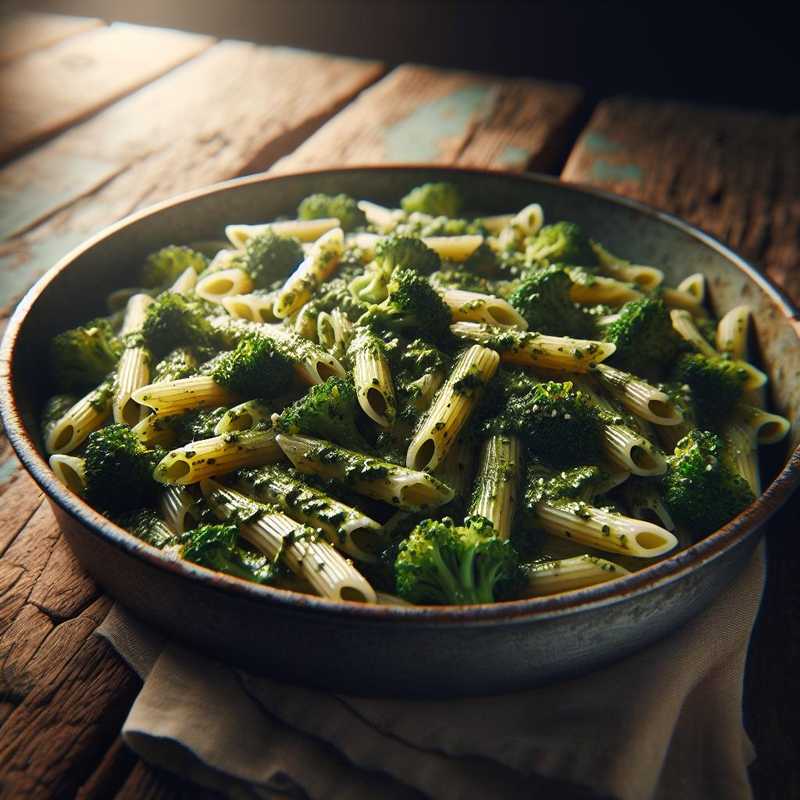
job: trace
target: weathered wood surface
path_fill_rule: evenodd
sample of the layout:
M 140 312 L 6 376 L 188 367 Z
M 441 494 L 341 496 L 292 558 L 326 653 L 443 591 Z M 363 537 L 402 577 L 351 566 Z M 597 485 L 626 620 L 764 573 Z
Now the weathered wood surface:
M 289 156 L 277 163 L 273 171 L 287 172 L 321 166 L 391 162 L 441 163 L 514 170 L 532 169 L 551 170 L 568 147 L 570 128 L 582 103 L 583 92 L 575 86 L 524 79 L 510 79 L 463 72 L 451 72 L 413 65 L 403 65 L 367 91 Z
M 36 51 L 0 67 L 0 91 L 3 97 L 3 113 L 0 125 L 0 159 L 6 158 L 21 148 L 50 135 L 95 112 L 204 50 L 213 43 L 213 38 L 163 29 L 156 29 L 124 24 L 113 24 L 66 40 L 55 46 Z
M 35 50 L 49 46 L 74 35 L 99 27 L 103 24 L 99 19 L 66 16 L 29 12 L 8 13 L 0 18 L 0 64 L 12 60 Z
M 588 183 L 634 197 L 687 218 L 749 257 L 786 290 L 796 304 L 800 298 L 800 118 L 616 98 L 600 103 L 574 147 L 561 176 L 568 180 Z M 795 703 L 785 703 L 786 680 L 793 665 L 800 663 L 800 554 L 795 533 L 800 505 L 796 500 L 771 523 L 767 588 L 751 645 L 745 684 L 745 718 L 759 756 L 750 773 L 759 800 L 800 797 L 800 734 Z
M 800 224 L 800 117 L 709 108 L 617 98 L 600 103 L 576 144 L 562 173 L 566 180 L 592 183 L 645 201 L 678 214 L 714 234 L 758 264 L 797 301 L 800 297 L 800 270 L 798 266 Z
M 348 100 L 383 73 L 378 63 L 326 56 L 288 49 L 259 47 L 245 42 L 221 42 L 195 59 L 39 148 L 35 153 L 0 170 L 0 197 L 20 187 L 8 227 L 27 232 L 0 244 L 0 308 L 19 296 L 34 280 L 73 247 L 107 225 L 140 208 L 176 194 L 234 176 L 264 169 L 288 152 L 336 112 Z M 65 180 L 65 175 L 80 175 L 78 181 Z

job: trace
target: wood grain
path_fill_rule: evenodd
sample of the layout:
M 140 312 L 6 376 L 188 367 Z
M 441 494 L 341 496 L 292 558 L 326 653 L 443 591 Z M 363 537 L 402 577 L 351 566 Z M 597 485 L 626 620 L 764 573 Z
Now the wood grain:
M 12 60 L 35 50 L 50 46 L 67 38 L 101 26 L 103 23 L 98 19 L 29 12 L 8 13 L 0 18 L 0 64 Z
M 25 233 L 0 245 L 0 308 L 8 305 L 63 254 L 98 230 L 139 208 L 178 193 L 241 174 L 264 169 L 319 127 L 352 97 L 383 74 L 378 63 L 308 53 L 282 48 L 267 48 L 241 42 L 222 42 L 183 66 L 39 148 L 26 165 L 13 164 L 0 170 L 0 192 L 24 187 L 17 195 L 17 206 L 25 208 L 24 225 L 43 220 Z M 85 179 L 69 183 L 64 176 L 82 172 Z M 54 195 L 50 187 L 64 187 Z M 62 209 L 52 214 L 56 203 Z
M 590 183 L 637 198 L 673 212 L 713 233 L 759 265 L 798 302 L 800 298 L 800 270 L 797 265 L 800 229 L 800 117 L 640 101 L 621 97 L 600 103 L 575 146 L 563 171 L 564 179 Z
M 577 87 L 524 79 L 508 79 L 404 64 L 366 92 L 289 156 L 277 163 L 273 171 L 288 172 L 317 166 L 393 162 L 424 162 L 521 170 L 528 168 L 544 170 L 553 167 L 566 143 L 566 136 L 582 101 L 583 93 Z
M 713 233 L 758 264 L 798 302 L 800 298 L 800 118 L 616 98 L 600 103 L 572 152 L 562 175 L 565 179 L 593 184 L 640 199 L 682 216 Z M 787 669 L 800 662 L 800 552 L 795 534 L 798 506 L 796 500 L 779 513 L 771 523 L 767 586 L 749 652 L 744 695 L 745 721 L 759 757 L 751 769 L 751 778 L 757 800 L 777 800 L 800 796 L 800 732 L 794 703 L 785 702 Z
M 56 132 L 95 112 L 211 46 L 213 38 L 163 29 L 156 29 L 124 24 L 115 24 L 70 38 L 54 46 L 33 52 L 12 61 L 0 68 L 0 93 L 3 98 L 3 112 L 0 124 L 0 159 L 7 158 L 19 149 Z

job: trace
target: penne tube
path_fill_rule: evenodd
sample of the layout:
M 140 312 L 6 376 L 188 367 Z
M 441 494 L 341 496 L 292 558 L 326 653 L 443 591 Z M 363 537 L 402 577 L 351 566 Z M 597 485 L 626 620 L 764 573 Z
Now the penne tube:
M 448 261 L 459 262 L 466 261 L 483 242 L 485 237 L 478 235 L 460 235 L 458 236 L 447 236 L 423 237 L 422 241 L 443 259 Z
M 751 308 L 747 305 L 741 305 L 735 307 L 726 313 L 719 321 L 716 332 L 716 348 L 721 353 L 726 353 L 738 360 L 746 360 L 748 356 L 748 337 L 751 315 Z
M 146 317 L 147 308 L 153 303 L 153 298 L 144 294 L 132 295 L 128 302 L 120 336 L 128 343 L 117 366 L 116 380 L 112 403 L 113 422 L 126 424 L 132 427 L 140 421 L 144 411 L 131 396 L 135 391 L 149 382 L 150 374 L 150 352 L 137 341 Z
M 50 454 L 64 454 L 72 452 L 80 446 L 91 433 L 106 424 L 112 412 L 113 379 L 109 378 L 105 382 L 72 405 L 62 416 L 47 426 L 44 432 L 45 450 Z
M 166 454 L 154 469 L 153 476 L 159 482 L 171 485 L 187 485 L 246 466 L 257 466 L 273 463 L 282 458 L 282 452 L 276 441 L 276 436 L 273 430 L 258 431 L 258 430 L 229 433 L 202 440 L 191 442 Z
M 220 435 L 253 429 L 260 424 L 270 425 L 273 408 L 259 399 L 253 399 L 232 407 L 226 411 L 215 427 L 215 434 Z
M 607 552 L 612 552 L 639 558 L 651 558 L 663 555 L 672 550 L 677 544 L 677 539 L 672 533 L 652 523 L 627 517 L 579 502 L 565 502 L 558 504 L 542 502 L 537 505 L 535 510 L 537 521 L 547 533 Z
M 514 214 L 499 214 L 480 218 L 480 222 L 490 235 L 496 236 L 501 233 L 502 230 L 510 225 L 514 217 Z
M 374 257 L 376 248 L 378 243 L 383 237 L 378 234 L 362 232 L 357 233 L 350 233 L 345 235 L 345 248 L 356 248 L 361 251 L 361 256 L 364 263 L 371 261 Z
M 177 442 L 177 435 L 173 423 L 174 417 L 157 414 L 149 414 L 142 418 L 140 422 L 133 426 L 132 431 L 142 443 L 152 448 L 157 446 L 168 449 L 172 448 Z
M 188 267 L 174 282 L 168 291 L 172 293 L 183 294 L 187 294 L 193 290 L 197 282 L 198 275 L 193 267 Z
M 606 275 L 619 281 L 634 284 L 646 292 L 651 291 L 662 284 L 664 276 L 662 271 L 653 267 L 633 264 L 612 254 L 596 242 L 592 242 L 591 246 L 597 257 L 601 269 Z
M 500 249 L 518 249 L 526 237 L 536 234 L 541 228 L 544 222 L 543 210 L 539 204 L 534 203 L 528 205 L 512 216 L 507 223 L 497 234 L 497 244 Z M 483 219 L 484 226 L 487 220 Z
M 289 277 L 278 293 L 273 308 L 274 315 L 280 319 L 286 318 L 298 310 L 310 299 L 315 288 L 329 277 L 337 267 L 344 248 L 344 236 L 341 228 L 337 227 L 322 235 L 314 244 L 307 256 Z
M 317 339 L 321 346 L 338 358 L 343 358 L 347 352 L 354 334 L 353 324 L 340 309 L 336 308 L 329 312 L 321 312 L 317 318 Z
M 360 330 L 355 335 L 348 352 L 353 365 L 353 377 L 359 405 L 366 415 L 383 428 L 390 428 L 396 416 L 396 401 L 392 378 L 383 343 L 380 339 L 367 330 Z
M 297 334 L 314 342 L 318 342 L 317 328 L 318 310 L 316 305 L 312 300 L 308 300 L 299 310 L 295 315 L 292 327 Z M 274 303 L 273 305 L 273 314 L 274 312 Z
M 198 280 L 195 291 L 198 296 L 212 303 L 222 303 L 225 298 L 250 294 L 254 287 L 251 277 L 242 269 L 238 267 L 231 267 L 223 270 L 211 272 L 205 275 Z
M 299 435 L 278 434 L 277 442 L 298 471 L 343 483 L 358 493 L 408 511 L 419 511 L 443 505 L 453 499 L 453 491 L 427 473 L 402 467 L 386 461 L 342 448 L 330 442 Z
M 335 218 L 323 218 L 312 220 L 287 220 L 255 225 L 239 224 L 226 225 L 225 233 L 231 243 L 237 248 L 241 249 L 252 238 L 271 230 L 277 235 L 285 237 L 293 237 L 302 242 L 313 242 L 329 231 L 339 226 L 339 220 Z
M 500 359 L 496 352 L 480 345 L 473 345 L 459 356 L 450 375 L 436 396 L 430 408 L 420 423 L 407 452 L 406 464 L 410 469 L 423 470 L 433 470 L 442 461 L 475 407 L 481 391 L 496 372 Z
M 75 493 L 82 496 L 86 488 L 85 473 L 85 462 L 83 458 L 58 453 L 50 456 L 49 461 L 49 465 L 56 477 L 62 484 Z
M 234 481 L 234 487 L 245 495 L 263 503 L 278 505 L 283 512 L 296 521 L 321 530 L 331 544 L 356 559 L 368 562 L 376 562 L 379 554 L 387 544 L 381 533 L 381 525 L 360 511 L 337 500 L 303 482 L 281 467 L 268 466 L 239 470 Z
M 451 330 L 457 337 L 480 343 L 497 351 L 502 362 L 562 372 L 577 373 L 587 372 L 593 364 L 603 361 L 616 351 L 614 343 L 553 336 L 469 322 L 458 322 L 451 325 Z
M 198 526 L 201 522 L 201 515 L 197 499 L 183 486 L 167 486 L 161 493 L 158 502 L 158 507 L 160 515 L 169 529 L 174 533 L 179 535 Z
M 669 287 L 661 287 L 659 293 L 660 297 L 669 309 L 687 311 L 693 318 L 704 318 L 708 315 L 705 310 L 694 294 Z
M 134 401 L 151 409 L 161 416 L 168 416 L 188 410 L 229 406 L 236 402 L 237 396 L 214 381 L 213 377 L 206 375 L 197 375 L 186 378 L 150 384 L 137 389 L 132 396 Z
M 605 424 L 602 428 L 602 444 L 605 455 L 614 465 L 629 473 L 640 476 L 653 476 L 665 474 L 667 467 L 666 457 L 649 440 L 626 426 L 614 424 Z
M 239 493 L 211 480 L 203 482 L 202 490 L 210 507 L 220 519 L 236 521 L 241 537 L 270 558 L 283 560 L 292 572 L 306 580 L 317 593 L 328 599 L 370 603 L 376 603 L 375 592 L 363 576 L 327 542 L 319 540 L 317 532 L 296 522 L 273 508 L 255 503 Z
M 601 382 L 618 401 L 629 411 L 636 416 L 660 426 L 673 426 L 683 422 L 683 415 L 666 393 L 635 376 L 604 364 L 598 364 L 595 370 Z
M 773 444 L 785 438 L 791 427 L 790 421 L 785 417 L 768 412 L 760 408 L 742 403 L 737 406 L 734 416 L 737 423 L 751 432 L 755 446 Z
M 504 299 L 489 295 L 455 289 L 449 289 L 441 293 L 442 299 L 450 309 L 453 321 L 467 321 L 485 323 L 501 327 L 508 327 L 526 330 L 528 326 L 526 321 L 513 306 Z
M 257 291 L 243 294 L 222 297 L 221 303 L 225 309 L 232 317 L 244 319 L 258 323 L 270 323 L 279 321 L 272 311 L 277 295 L 277 291 L 261 292 Z
M 447 486 L 453 490 L 455 497 L 469 499 L 473 484 L 475 453 L 474 442 L 465 440 L 465 437 L 460 437 L 451 447 L 443 461 L 435 471 L 434 476 Z
M 495 435 L 490 437 L 483 443 L 479 463 L 480 464 L 468 515 L 480 515 L 489 520 L 500 538 L 506 539 L 510 537 L 518 499 L 520 478 L 522 467 L 522 449 L 518 437 Z
M 372 202 L 362 200 L 357 203 L 358 208 L 364 213 L 367 219 L 368 223 L 382 233 L 390 233 L 405 217 L 405 213 L 400 209 L 391 209 Z
M 547 561 L 536 562 L 524 565 L 525 585 L 522 591 L 523 596 L 541 596 L 570 591 L 607 582 L 632 573 L 623 567 L 610 561 L 586 554 L 573 557 Z
M 614 306 L 620 306 L 630 301 L 640 299 L 643 295 L 639 290 L 627 284 L 613 278 L 600 276 L 591 274 L 587 276 L 586 280 L 574 280 L 570 288 L 570 297 L 573 302 L 590 305 L 603 304 Z
M 694 298 L 698 304 L 702 304 L 705 299 L 706 288 L 705 276 L 701 273 L 694 273 L 683 279 L 677 286 L 677 291 L 686 293 Z

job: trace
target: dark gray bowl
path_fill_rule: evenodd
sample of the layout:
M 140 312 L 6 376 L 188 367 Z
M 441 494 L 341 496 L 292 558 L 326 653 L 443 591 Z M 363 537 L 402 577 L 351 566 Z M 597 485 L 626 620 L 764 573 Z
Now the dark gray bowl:
M 541 177 L 426 167 L 387 167 L 331 170 L 276 177 L 253 177 L 228 182 L 163 203 L 114 225 L 65 257 L 30 290 L 10 320 L 0 355 L 2 417 L 15 452 L 49 498 L 66 538 L 83 565 L 107 592 L 141 617 L 169 634 L 218 657 L 293 682 L 356 693 L 407 695 L 491 694 L 585 671 L 625 656 L 663 636 L 702 610 L 741 570 L 756 545 L 765 522 L 788 499 L 800 479 L 800 429 L 800 326 L 796 310 L 753 267 L 713 238 L 678 219 L 627 199 Z M 779 450 L 766 468 L 766 491 L 749 509 L 697 545 L 620 580 L 563 595 L 484 606 L 399 608 L 340 603 L 256 585 L 167 558 L 102 517 L 54 478 L 42 453 L 37 432 L 37 415 L 48 393 L 44 364 L 48 342 L 54 334 L 101 311 L 107 291 L 134 282 L 135 269 L 145 253 L 168 243 L 221 237 L 225 223 L 261 221 L 292 212 L 301 198 L 315 191 L 340 192 L 393 204 L 412 186 L 430 180 L 450 180 L 462 186 L 473 208 L 487 214 L 514 211 L 533 201 L 541 202 L 549 220 L 564 218 L 576 221 L 616 253 L 664 268 L 670 284 L 697 270 L 708 276 L 713 304 L 718 312 L 745 301 L 753 306 L 762 365 L 770 375 L 774 407 L 794 421 L 789 448 Z

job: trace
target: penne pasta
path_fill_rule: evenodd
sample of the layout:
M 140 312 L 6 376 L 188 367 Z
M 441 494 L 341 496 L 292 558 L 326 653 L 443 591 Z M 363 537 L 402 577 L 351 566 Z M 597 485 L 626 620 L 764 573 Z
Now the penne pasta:
M 673 532 L 676 526 L 665 504 L 657 483 L 650 481 L 633 479 L 626 482 L 621 490 L 628 510 L 633 517 L 651 522 Z
M 258 399 L 254 399 L 234 406 L 228 410 L 215 426 L 215 434 L 220 435 L 248 430 L 261 425 L 269 425 L 273 410 L 269 405 Z
M 666 393 L 635 376 L 604 364 L 597 364 L 596 373 L 604 386 L 626 409 L 636 416 L 660 426 L 668 426 L 677 425 L 683 422 L 683 415 Z
M 278 505 L 283 512 L 296 521 L 321 530 L 331 544 L 356 559 L 368 562 L 377 562 L 377 556 L 386 545 L 385 539 L 381 534 L 381 526 L 364 513 L 333 498 L 321 491 L 308 485 L 278 466 L 242 469 L 236 475 L 234 487 L 245 495 L 263 503 Z
M 140 421 L 144 411 L 136 402 L 132 396 L 135 391 L 149 382 L 150 372 L 150 355 L 146 348 L 138 341 L 140 332 L 144 323 L 148 306 L 154 302 L 150 295 L 138 294 L 132 296 L 128 302 L 120 335 L 127 345 L 118 363 L 112 405 L 113 421 L 133 426 Z
M 221 299 L 221 303 L 227 312 L 233 317 L 247 320 L 258 323 L 270 323 L 279 321 L 272 311 L 277 295 L 277 291 L 262 292 L 256 291 L 251 293 L 226 296 Z
M 614 466 L 618 467 L 627 472 L 640 476 L 653 476 L 665 474 L 667 467 L 666 457 L 649 440 L 632 429 L 625 426 L 611 423 L 603 425 L 601 434 L 604 453 Z
M 280 447 L 295 467 L 302 473 L 316 475 L 345 484 L 357 493 L 409 511 L 419 511 L 443 505 L 453 498 L 453 491 L 427 473 L 402 467 L 383 460 L 345 449 L 326 441 L 298 435 L 278 434 L 277 440 Z
M 168 528 L 174 533 L 179 535 L 201 524 L 201 516 L 197 499 L 183 486 L 168 486 L 161 492 L 158 503 L 159 512 Z
M 84 493 L 86 487 L 85 476 L 85 463 L 83 458 L 62 454 L 55 454 L 50 456 L 49 461 L 49 465 L 58 480 L 65 486 L 76 494 L 81 495 Z
M 475 407 L 482 389 L 494 375 L 499 363 L 499 356 L 492 350 L 478 345 L 474 345 L 459 356 L 452 372 L 436 396 L 426 415 L 421 421 L 407 452 L 406 464 L 410 469 L 433 470 L 442 461 Z
M 722 316 L 717 326 L 716 335 L 716 348 L 721 353 L 726 353 L 738 360 L 746 360 L 748 356 L 748 337 L 751 314 L 751 308 L 747 305 L 741 305 L 735 307 Z
M 539 204 L 534 203 L 526 206 L 508 219 L 507 223 L 499 231 L 489 228 L 490 232 L 497 234 L 499 249 L 518 249 L 526 237 L 536 234 L 541 228 L 544 222 L 543 210 Z M 496 228 L 499 223 L 506 215 L 502 215 L 492 226 Z M 486 226 L 486 217 L 482 221 Z
M 322 235 L 315 243 L 307 256 L 290 276 L 278 293 L 273 306 L 273 314 L 280 319 L 286 318 L 301 308 L 310 298 L 315 287 L 329 277 L 337 267 L 344 248 L 344 236 L 341 228 L 337 227 Z
M 610 561 L 587 554 L 557 560 L 539 561 L 525 565 L 525 575 L 526 585 L 522 592 L 526 596 L 541 596 L 564 592 L 599 584 L 630 574 L 627 569 Z
M 664 276 L 662 271 L 652 267 L 633 264 L 612 254 L 596 242 L 592 242 L 591 246 L 598 259 L 602 271 L 608 276 L 622 282 L 631 283 L 647 292 L 651 291 L 663 283 Z
M 701 273 L 695 273 L 688 276 L 679 283 L 677 287 L 677 292 L 684 292 L 694 298 L 698 304 L 702 304 L 705 299 L 705 293 L 706 289 L 705 282 L 705 276 Z
M 437 253 L 444 260 L 456 262 L 465 262 L 483 242 L 484 238 L 480 235 L 460 235 L 458 236 L 447 236 L 425 237 L 422 240 L 426 245 Z
M 166 454 L 154 469 L 153 476 L 159 482 L 172 485 L 186 485 L 229 472 L 244 466 L 257 466 L 273 463 L 282 458 L 282 452 L 276 441 L 276 436 L 273 430 L 253 430 L 234 433 L 228 433 L 207 439 L 191 442 Z
M 113 378 L 109 378 L 105 382 L 72 405 L 62 416 L 47 426 L 44 432 L 45 449 L 50 454 L 67 454 L 78 448 L 93 431 L 97 430 L 107 422 L 112 412 Z
M 764 445 L 777 443 L 786 437 L 791 427 L 791 423 L 785 417 L 768 412 L 760 408 L 741 403 L 737 407 L 734 414 L 737 423 L 751 432 L 755 445 Z
M 146 385 L 136 390 L 132 395 L 133 401 L 151 409 L 161 416 L 168 416 L 188 410 L 232 405 L 238 399 L 233 393 L 219 384 L 209 375 L 197 375 L 191 377 Z
M 669 287 L 660 287 L 659 295 L 667 307 L 673 310 L 679 310 L 688 312 L 693 318 L 704 318 L 708 316 L 705 310 L 694 294 Z
M 639 290 L 627 284 L 613 278 L 578 272 L 571 270 L 570 272 L 573 282 L 570 288 L 570 297 L 573 302 L 589 305 L 603 304 L 614 306 L 621 306 L 628 302 L 639 299 L 643 296 Z M 576 275 L 580 275 L 579 280 L 575 279 Z
M 400 209 L 391 209 L 369 201 L 362 200 L 358 202 L 357 206 L 365 215 L 369 224 L 382 233 L 389 233 L 404 219 L 405 213 Z
M 505 300 L 494 296 L 456 289 L 450 289 L 441 293 L 442 299 L 450 309 L 454 321 L 467 321 L 485 323 L 501 327 L 509 327 L 524 330 L 528 327 L 526 320 L 520 315 L 518 311 Z
M 451 330 L 457 337 L 480 343 L 498 352 L 502 362 L 562 372 L 577 373 L 587 372 L 593 364 L 603 361 L 617 350 L 613 343 L 553 336 L 530 332 L 525 332 L 470 322 L 458 322 L 451 325 Z
M 151 448 L 160 447 L 170 449 L 176 444 L 177 437 L 173 423 L 175 417 L 158 414 L 149 414 L 141 419 L 132 429 L 133 433 L 138 437 L 141 442 Z
M 168 291 L 179 294 L 188 294 L 194 289 L 197 282 L 198 275 L 193 267 L 188 267 L 174 282 Z
M 375 592 L 363 576 L 326 541 L 320 541 L 315 531 L 298 523 L 276 510 L 255 503 L 239 493 L 213 481 L 205 481 L 201 488 L 210 507 L 221 520 L 237 520 L 240 535 L 254 547 L 272 559 L 281 559 L 297 575 L 305 579 L 318 594 L 329 599 L 370 603 L 376 603 Z
M 195 291 L 198 296 L 209 302 L 221 304 L 225 298 L 236 297 L 251 293 L 254 287 L 251 277 L 242 269 L 238 267 L 230 267 L 230 268 L 218 270 L 205 275 L 198 280 Z
M 390 370 L 383 342 L 367 330 L 362 329 L 357 332 L 351 344 L 348 352 L 353 365 L 353 377 L 359 405 L 366 415 L 383 428 L 390 428 L 396 416 L 396 399 Z
M 469 515 L 480 515 L 489 520 L 500 538 L 506 539 L 510 537 L 517 505 L 522 467 L 522 449 L 518 438 L 511 436 L 495 435 L 487 439 L 482 445 L 477 476 L 469 511 Z
M 339 226 L 339 220 L 335 218 L 326 218 L 311 220 L 288 220 L 254 225 L 238 224 L 226 225 L 225 233 L 231 243 L 237 248 L 243 248 L 250 239 L 271 230 L 277 235 L 285 237 L 293 237 L 302 242 L 314 242 L 327 232 Z
M 557 504 L 542 502 L 536 506 L 536 520 L 547 533 L 607 552 L 612 552 L 639 558 L 651 558 L 663 555 L 672 550 L 677 545 L 677 538 L 670 532 L 649 522 L 635 519 L 578 502 L 564 502 Z

